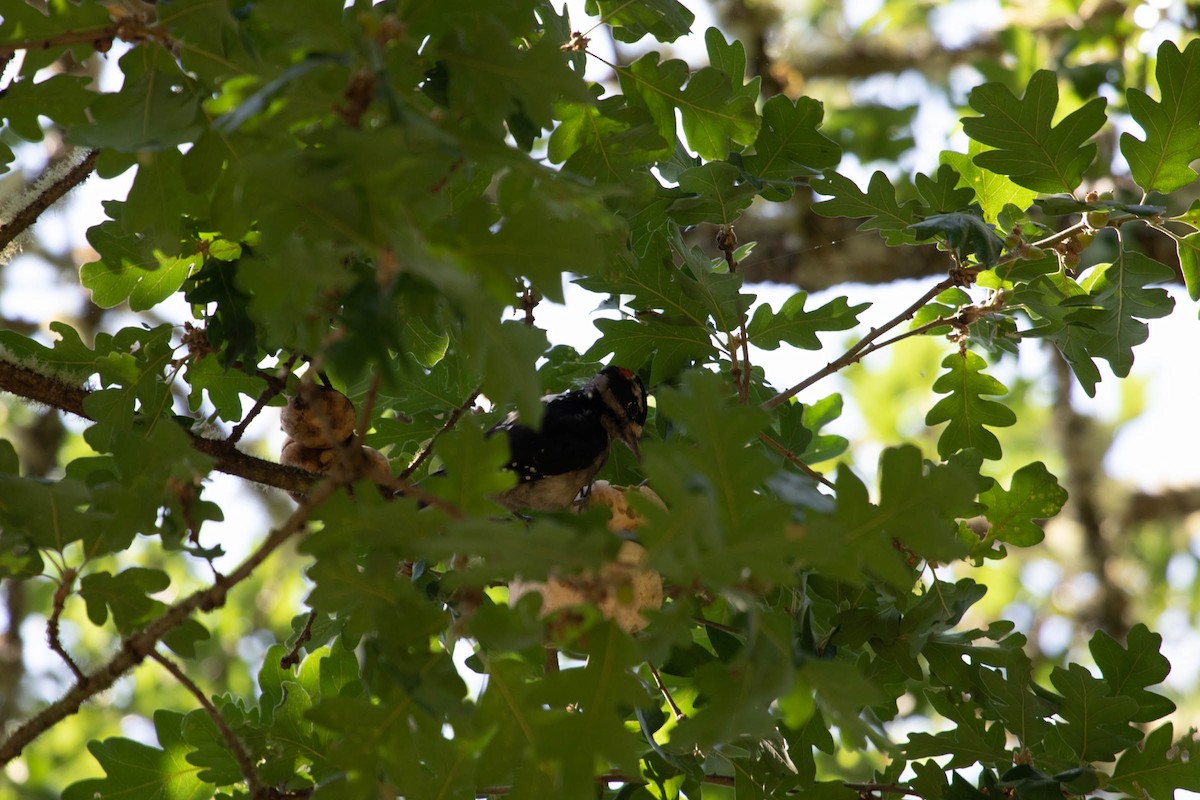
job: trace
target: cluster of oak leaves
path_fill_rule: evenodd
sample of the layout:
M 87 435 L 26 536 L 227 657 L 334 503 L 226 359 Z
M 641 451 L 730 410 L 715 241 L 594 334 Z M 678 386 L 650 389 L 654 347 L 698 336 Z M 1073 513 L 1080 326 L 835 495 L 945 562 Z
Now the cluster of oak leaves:
M 509 588 L 510 603 L 515 603 L 526 594 L 536 591 L 543 596 L 542 616 L 580 604 L 591 604 L 629 633 L 641 630 L 647 623 L 641 611 L 661 608 L 663 596 L 661 574 L 639 566 L 645 559 L 645 549 L 635 542 L 626 540 L 621 544 L 615 560 L 602 566 L 598 573 L 587 572 L 568 578 L 551 578 L 545 582 L 513 580 Z M 290 397 L 281 414 L 281 426 L 287 437 L 281 451 L 281 463 L 319 474 L 328 474 L 338 461 L 341 450 L 347 454 L 361 449 L 365 477 L 381 484 L 388 484 L 392 477 L 388 460 L 380 451 L 355 441 L 356 410 L 351 400 L 335 388 L 303 385 L 301 393 Z M 662 500 L 648 487 L 616 487 L 605 481 L 597 481 L 592 486 L 579 510 L 594 505 L 607 506 L 612 513 L 606 527 L 615 535 L 629 534 L 637 529 L 643 519 L 627 504 L 626 491 L 637 491 L 662 507 Z M 294 492 L 293 496 L 298 502 L 303 498 Z

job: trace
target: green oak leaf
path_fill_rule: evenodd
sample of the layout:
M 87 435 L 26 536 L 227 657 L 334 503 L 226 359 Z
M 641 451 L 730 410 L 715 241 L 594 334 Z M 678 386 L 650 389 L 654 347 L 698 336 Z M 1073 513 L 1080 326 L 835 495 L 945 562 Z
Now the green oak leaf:
M 501 406 L 514 406 L 525 419 L 534 419 L 541 413 L 540 392 L 536 374 L 535 364 L 548 347 L 545 331 L 510 320 L 497 324 L 486 325 L 482 319 L 464 327 L 463 349 L 481 362 L 483 392 L 495 403 Z
M 1006 746 L 1004 726 L 997 723 L 987 724 L 986 720 L 976 715 L 972 704 L 958 702 L 947 692 L 927 691 L 926 696 L 935 710 L 942 716 L 956 725 L 955 729 L 935 734 L 921 733 L 910 734 L 904 749 L 905 755 L 910 760 L 934 756 L 949 755 L 948 768 L 972 766 L 976 764 L 997 764 L 1010 762 L 1011 758 Z
M 670 42 L 690 32 L 695 16 L 689 9 L 677 0 L 640 0 L 636 3 L 625 0 L 587 0 L 584 9 L 586 14 L 598 17 L 611 27 L 614 38 L 622 42 L 636 42 L 648 34 L 661 42 Z
M 203 393 L 207 393 L 208 399 L 216 409 L 221 419 L 231 422 L 241 420 L 243 416 L 242 399 L 256 399 L 266 387 L 266 380 L 256 375 L 249 375 L 241 371 L 222 366 L 216 354 L 208 353 L 198 360 L 189 361 L 187 368 L 187 380 L 192 390 L 189 397 L 189 408 L 194 412 L 200 408 Z
M 747 61 L 745 47 L 741 41 L 735 38 L 727 42 L 721 30 L 715 27 L 709 27 L 705 32 L 704 37 L 710 66 L 729 76 L 734 85 L 734 93 L 738 96 L 744 96 L 756 102 L 760 96 L 761 84 L 761 76 L 756 75 L 747 81 L 742 77 L 747 75 Z
M 914 233 L 919 241 L 938 236 L 942 238 L 947 248 L 954 253 L 959 262 L 965 263 L 970 256 L 974 256 L 979 264 L 986 268 L 991 267 L 999 258 L 1003 248 L 1003 241 L 992 226 L 975 214 L 960 212 L 953 212 L 932 215 L 910 225 L 908 229 Z
M 1067 724 L 1055 726 L 1065 744 L 1080 762 L 1113 760 L 1117 754 L 1141 740 L 1143 734 L 1129 723 L 1138 712 L 1138 703 L 1128 696 L 1115 696 L 1108 681 L 1094 677 L 1086 668 L 1077 663 L 1070 663 L 1067 668 L 1056 667 L 1051 673 L 1050 681 L 1063 697 L 1057 713 Z
M 1142 127 L 1146 139 L 1140 141 L 1134 134 L 1127 132 L 1121 135 L 1120 148 L 1128 161 L 1134 181 L 1146 192 L 1173 192 L 1193 182 L 1198 174 L 1189 165 L 1200 156 L 1200 94 L 1195 90 L 1200 77 L 1200 41 L 1191 41 L 1182 53 L 1172 41 L 1164 41 L 1159 47 L 1156 58 L 1156 75 L 1161 99 L 1157 102 L 1139 88 L 1127 88 L 1126 95 L 1130 114 Z
M 1167 266 L 1140 253 L 1122 249 L 1114 262 L 1093 267 L 1080 281 L 1080 286 L 1088 292 L 1094 307 L 1080 309 L 1067 317 L 1068 324 L 1082 326 L 1084 344 L 1090 356 L 1106 359 L 1117 377 L 1127 377 L 1134 362 L 1133 348 L 1147 340 L 1150 331 L 1143 320 L 1164 317 L 1171 312 L 1174 302 L 1165 289 L 1148 286 L 1153 283 L 1164 283 L 1173 279 L 1173 273 Z
M 207 200 L 189 192 L 185 185 L 181 169 L 183 157 L 176 149 L 169 148 L 159 152 L 142 153 L 134 180 L 124 202 L 120 204 L 106 204 L 109 213 L 118 218 L 125 233 L 141 237 L 145 240 L 145 248 L 151 249 L 160 261 L 181 254 L 191 256 L 195 252 L 187 222 L 189 218 L 197 218 L 207 211 Z
M 1051 518 L 1057 514 L 1067 499 L 1067 493 L 1041 462 L 1035 462 L 1019 468 L 1012 478 L 1010 489 L 1005 490 L 998 481 L 978 498 L 987 508 L 985 513 L 990 525 L 987 538 L 1016 546 L 1031 546 L 1043 540 L 1044 532 L 1034 520 Z
M 203 268 L 191 275 L 185 283 L 185 300 L 198 305 L 216 304 L 206 319 L 207 334 L 211 344 L 219 350 L 224 364 L 229 365 L 242 360 L 255 361 L 258 351 L 257 330 L 248 310 L 251 297 L 237 285 L 238 263 L 210 258 Z
M 757 308 L 747 327 L 747 331 L 751 344 L 767 350 L 775 350 L 783 343 L 806 350 L 819 350 L 822 345 L 817 336 L 817 332 L 849 330 L 858 324 L 858 316 L 868 307 L 867 303 L 850 306 L 846 297 L 838 297 L 811 311 L 804 310 L 808 294 L 803 291 L 798 291 L 786 300 L 778 312 L 773 312 L 769 305 L 765 303 Z
M 965 552 L 958 538 L 958 519 L 973 516 L 978 509 L 975 499 L 979 489 L 978 456 L 955 458 L 943 464 L 926 464 L 919 449 L 911 445 L 884 449 L 879 462 L 880 488 L 879 521 L 890 535 L 926 560 L 946 562 L 963 556 Z
M 1162 635 L 1150 631 L 1144 623 L 1138 623 L 1128 631 L 1124 646 L 1104 631 L 1097 631 L 1089 644 L 1089 648 L 1106 681 L 1115 695 L 1132 698 L 1140 706 L 1131 719 L 1135 723 L 1149 723 L 1171 714 L 1177 708 L 1173 702 L 1160 694 L 1148 691 L 1146 687 L 1161 683 L 1169 674 L 1172 665 L 1161 653 Z
M 196 140 L 205 125 L 201 104 L 207 92 L 180 70 L 171 54 L 161 46 L 144 43 L 131 49 L 118 61 L 126 79 L 120 91 L 100 96 L 89 105 L 90 125 L 74 127 L 68 134 L 69 140 L 80 145 L 129 152 L 153 150 L 162 153 L 173 152 L 176 145 Z
M 562 120 L 549 137 L 548 156 L 552 162 L 563 163 L 565 169 L 585 177 L 620 183 L 631 179 L 635 168 L 652 163 L 670 152 L 670 146 L 653 123 L 653 119 L 645 108 L 627 105 L 622 97 L 607 97 L 593 104 L 577 103 L 563 103 L 556 109 Z
M 85 483 L 69 478 L 56 481 L 6 474 L 0 476 L 0 523 L 5 533 L 13 538 L 19 537 L 39 548 L 61 552 L 70 543 L 82 539 L 102 521 L 103 515 L 91 508 L 91 492 Z
M 1023 335 L 1030 337 L 1045 337 L 1053 341 L 1069 364 L 1081 386 L 1089 396 L 1094 396 L 1096 383 L 1102 378 L 1087 349 L 1087 345 L 1090 329 L 1082 325 L 1068 326 L 1068 319 L 1082 309 L 1097 310 L 1094 306 L 1088 306 L 1088 292 L 1064 272 L 1056 270 L 1037 276 L 1024 285 L 1017 285 L 1013 296 L 1014 302 L 1023 305 L 1029 312 L 1034 325 Z
M 87 122 L 86 108 L 98 95 L 87 88 L 91 81 L 90 77 L 58 74 L 36 83 L 30 78 L 14 81 L 6 88 L 0 108 L 0 117 L 7 120 L 8 128 L 16 135 L 28 141 L 41 141 L 45 133 L 38 120 L 39 116 L 48 117 L 63 128 L 70 128 Z
M 48 347 L 38 341 L 11 330 L 0 330 L 0 344 L 13 358 L 31 360 L 41 365 L 43 370 L 49 371 L 71 383 L 79 383 L 96 372 L 97 361 L 111 352 L 112 336 L 97 337 L 94 350 L 85 345 L 78 331 L 61 321 L 52 321 L 48 327 L 57 337 L 52 346 Z
M 188 763 L 186 757 L 190 749 L 181 736 L 184 714 L 159 708 L 154 714 L 154 725 L 159 747 L 155 747 L 121 737 L 89 742 L 88 749 L 106 773 L 106 778 L 85 780 L 74 783 L 63 792 L 62 800 L 92 800 L 97 797 L 116 798 L 123 800 L 206 800 L 214 795 L 215 787 L 199 779 L 200 768 Z
M 769 737 L 778 730 L 770 708 L 775 699 L 788 693 L 794 680 L 792 661 L 793 621 L 781 611 L 756 610 L 754 625 L 745 645 L 729 664 L 714 661 L 701 665 L 694 673 L 696 689 L 700 695 L 697 709 L 678 725 L 671 737 L 671 745 L 708 747 L 736 736 L 759 738 Z
M 704 361 L 716 352 L 710 336 L 706 330 L 693 325 L 670 324 L 652 319 L 642 321 L 631 319 L 612 320 L 600 319 L 594 323 L 603 335 L 582 355 L 585 359 L 598 360 L 611 353 L 612 362 L 636 371 L 650 363 L 650 384 L 655 385 L 672 379 L 684 369 L 695 363 Z
M 1174 800 L 1178 790 L 1193 792 L 1200 791 L 1200 746 L 1193 728 L 1177 741 L 1173 741 L 1173 725 L 1167 722 L 1147 735 L 1143 747 L 1126 749 L 1117 761 L 1109 785 L 1134 797 L 1145 797 L 1151 800 Z
M 4 10 L 3 26 L 0 30 L 0 46 L 18 44 L 28 40 L 53 41 L 66 32 L 95 31 L 98 37 L 111 27 L 112 20 L 106 6 L 97 0 L 89 0 L 81 3 L 74 0 L 50 0 L 46 3 L 36 4 L 21 3 L 7 5 Z M 22 69 L 28 76 L 60 59 L 67 48 L 59 46 L 42 48 L 22 48 L 25 53 Z M 81 61 L 94 50 L 91 42 L 76 46 L 77 56 Z
M 774 95 L 764 105 L 762 111 L 762 125 L 753 145 L 753 153 L 742 157 L 743 168 L 750 174 L 766 183 L 764 194 L 768 199 L 780 201 L 792 196 L 796 178 L 821 176 L 825 170 L 836 166 L 841 156 L 841 146 L 818 131 L 823 117 L 823 106 L 819 101 L 801 96 L 793 102 L 783 95 Z
M 1200 232 L 1195 232 L 1182 236 L 1174 236 L 1176 243 L 1181 269 L 1190 299 L 1194 300 L 1200 300 Z
M 208 0 L 173 0 L 171 4 L 160 11 L 158 21 L 169 33 L 173 46 L 179 49 L 181 65 L 191 74 L 197 76 L 212 86 L 234 76 L 241 75 L 257 66 L 245 47 L 246 42 L 239 29 L 239 23 L 230 7 L 223 3 L 213 3 Z M 335 23 L 330 28 L 338 30 L 342 27 Z M 302 12 L 295 8 L 292 13 L 307 13 L 308 9 Z M 290 42 L 295 47 L 293 38 Z
M 972 90 L 968 98 L 971 106 L 984 116 L 963 118 L 963 128 L 968 137 L 996 149 L 983 152 L 973 158 L 977 166 L 1008 176 L 1017 184 L 1039 192 L 1072 192 L 1079 186 L 1084 172 L 1096 157 L 1097 145 L 1086 141 L 1104 125 L 1106 99 L 1096 98 L 1084 104 L 1054 126 L 1052 122 L 1059 100 L 1056 74 L 1048 70 L 1037 70 L 1030 79 L 1023 97 L 1018 98 L 1003 84 L 996 82 L 987 83 Z
M 488 15 L 478 15 L 467 25 L 439 42 L 437 51 L 449 76 L 449 104 L 456 110 L 469 115 L 479 123 L 491 119 L 502 121 L 517 111 L 535 126 L 548 129 L 554 125 L 554 103 L 561 101 L 587 101 L 589 94 L 581 75 L 570 68 L 567 54 L 559 48 L 562 43 L 546 38 L 519 48 L 496 20 Z
M 950 423 L 938 438 L 938 452 L 944 459 L 963 449 L 973 448 L 986 458 L 995 460 L 1001 457 L 1001 446 L 995 435 L 987 427 L 1007 427 L 1016 423 L 1016 414 L 1002 403 L 984 399 L 985 394 L 995 396 L 1006 394 L 1008 390 L 999 381 L 982 372 L 987 365 L 983 358 L 971 351 L 948 355 L 941 364 L 948 371 L 940 376 L 932 387 L 935 392 L 948 395 L 932 407 L 926 416 L 926 424 L 932 426 L 944 422 Z
M 759 122 L 753 99 L 735 90 L 730 76 L 713 67 L 706 67 L 688 76 L 688 66 L 681 60 L 673 59 L 660 63 L 658 52 L 650 52 L 627 67 L 617 66 L 616 72 L 628 100 L 643 105 L 655 120 L 660 135 L 665 141 L 672 142 L 676 139 L 676 111 L 678 111 L 684 134 L 690 147 L 705 160 L 725 159 L 730 153 L 730 141 L 745 145 L 753 144 L 758 132 Z M 742 76 L 736 76 L 740 86 Z
M 107 621 L 110 608 L 116 628 L 124 634 L 129 634 L 152 618 L 159 604 L 148 596 L 165 590 L 171 583 L 166 573 L 160 570 L 137 567 L 131 567 L 114 576 L 105 570 L 82 576 L 79 593 L 85 600 L 89 619 L 96 625 L 102 625 Z
M 976 156 L 993 149 L 971 138 L 966 154 L 944 151 L 940 155 L 941 162 L 950 166 L 960 174 L 962 186 L 971 188 L 983 212 L 984 219 L 989 223 L 996 224 L 1002 211 L 1008 204 L 1023 210 L 1029 207 L 1038 195 L 1037 191 L 1019 185 L 1005 175 L 984 168 L 976 162 Z
M 812 181 L 812 187 L 819 193 L 831 197 L 813 204 L 813 210 L 824 216 L 854 218 L 867 217 L 858 230 L 879 230 L 889 246 L 913 244 L 916 240 L 908 229 L 916 221 L 915 214 L 918 203 L 914 199 L 901 203 L 897 200 L 895 187 L 882 171 L 877 171 L 871 176 L 866 193 L 862 191 L 848 178 L 835 172 L 822 179 Z
M 178 290 L 193 271 L 199 268 L 201 257 L 197 254 L 178 257 L 164 254 L 151 248 L 145 237 L 122 230 L 123 226 L 115 221 L 107 221 L 89 229 L 87 233 L 88 241 L 100 256 L 100 260 L 84 263 L 80 269 L 80 282 L 92 292 L 92 300 L 101 307 L 110 308 L 128 300 L 131 311 L 144 311 L 154 307 Z
M 975 191 L 955 168 L 946 163 L 942 163 L 933 177 L 918 173 L 913 180 L 918 194 L 928 213 L 937 214 L 947 214 L 964 210 L 975 200 Z
M 1050 725 L 1048 719 L 1056 712 L 1053 704 L 1036 692 L 1032 674 L 1032 664 L 1028 656 L 1018 650 L 1011 655 L 1002 673 L 996 669 L 980 669 L 979 676 L 988 701 L 1006 727 L 1025 747 L 1033 746 L 1041 741 Z
M 728 224 L 734 222 L 750 204 L 757 192 L 753 185 L 745 181 L 741 171 L 731 163 L 723 161 L 712 161 L 684 171 L 678 177 L 679 190 L 689 195 L 676 200 L 667 211 L 670 217 L 682 227 L 706 222 Z
M 845 464 L 839 464 L 834 481 L 836 506 L 831 513 L 810 513 L 805 525 L 797 529 L 793 535 L 797 556 L 803 564 L 831 577 L 859 585 L 878 576 L 895 586 L 906 587 L 911 584 L 912 574 L 881 524 L 879 508 L 870 502 L 868 489 L 861 479 Z

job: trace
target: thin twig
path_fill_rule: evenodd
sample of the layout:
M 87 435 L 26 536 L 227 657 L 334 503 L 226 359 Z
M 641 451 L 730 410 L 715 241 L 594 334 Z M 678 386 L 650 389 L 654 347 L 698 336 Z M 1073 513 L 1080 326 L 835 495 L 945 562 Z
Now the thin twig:
M 254 405 L 242 420 L 234 428 L 226 439 L 231 448 L 241 439 L 249 425 L 273 398 L 281 392 L 286 382 L 286 378 L 298 358 L 298 354 L 293 354 L 278 367 L 275 374 L 266 376 L 267 385 L 257 399 Z
M 873 328 L 841 356 L 790 388 L 776 395 L 763 403 L 762 408 L 769 410 L 779 406 L 816 382 L 837 372 L 862 358 L 866 349 L 877 339 L 887 332 L 909 319 L 940 293 L 960 283 L 958 276 L 951 276 L 944 279 L 929 289 L 916 301 L 878 328 Z
M 66 664 L 75 676 L 77 683 L 84 682 L 86 676 L 60 641 L 59 632 L 59 622 L 66 600 L 72 592 L 75 579 L 78 573 L 73 569 L 66 569 L 63 573 L 53 597 L 52 611 L 47 621 L 47 638 L 49 646 Z
M 796 467 L 813 479 L 832 489 L 836 488 L 834 483 L 802 461 L 796 454 L 767 434 L 760 432 L 758 438 Z
M 845 783 L 844 786 L 861 794 L 875 792 L 885 794 L 898 794 L 916 797 L 924 796 L 910 787 L 897 783 Z
M 211 586 L 195 592 L 169 608 L 139 632 L 126 637 L 116 654 L 65 693 L 62 697 L 16 728 L 0 745 L 0 768 L 20 755 L 24 748 L 63 719 L 77 712 L 83 703 L 109 688 L 120 678 L 147 657 L 165 635 L 182 623 L 195 611 L 210 611 L 223 605 L 230 590 L 249 576 L 277 549 L 304 528 L 313 510 L 323 502 L 340 487 L 337 481 L 329 479 L 320 482 L 281 526 L 270 533 L 259 547 L 228 575 L 218 577 Z
M 482 386 L 479 386 L 468 396 L 466 400 L 453 410 L 440 428 L 433 435 L 423 448 L 404 470 L 400 472 L 399 477 L 404 480 L 411 476 L 432 453 L 435 444 L 439 437 L 447 433 L 472 406 L 482 391 Z
M 363 399 L 357 422 L 354 444 L 356 448 L 361 448 L 364 442 L 366 434 L 371 426 L 371 421 L 381 384 L 381 373 L 377 371 L 373 374 L 371 382 Z
M 684 720 L 686 716 L 675 702 L 671 694 L 665 685 L 658 671 L 653 664 L 646 662 L 658 689 L 665 699 L 668 705 L 671 709 L 677 722 Z
M 281 670 L 287 670 L 299 663 L 300 659 L 300 651 L 304 645 L 311 639 L 312 629 L 315 620 L 318 615 L 317 611 L 313 608 L 309 613 L 305 624 L 293 646 L 285 656 L 280 659 L 279 666 Z
M 73 188 L 83 182 L 93 172 L 99 154 L 99 150 L 91 150 L 86 152 L 83 158 L 60 177 L 52 181 L 35 197 L 14 214 L 12 219 L 0 225 L 0 251 L 2 251 L 19 236 L 32 226 L 39 216 Z
M 251 758 L 232 730 L 216 708 L 197 685 L 189 678 L 175 662 L 160 653 L 157 649 L 153 649 L 147 655 L 164 667 L 197 701 L 213 722 L 225 740 L 233 756 L 246 783 L 251 798 L 259 796 L 261 788 Z
M 693 616 L 692 621 L 699 624 L 733 635 L 741 637 L 745 635 L 744 632 L 736 628 L 706 618 L 702 616 Z
M 731 372 L 738 389 L 740 402 L 744 405 L 748 403 L 751 380 L 751 366 L 746 325 L 746 314 L 741 314 L 739 321 L 739 330 L 736 335 L 730 334 L 729 350 L 731 358 Z M 734 257 L 738 241 L 732 224 L 721 224 L 715 237 L 717 246 L 722 253 L 731 274 L 736 274 L 738 265 Z M 737 352 L 740 345 L 742 358 L 739 366 Z

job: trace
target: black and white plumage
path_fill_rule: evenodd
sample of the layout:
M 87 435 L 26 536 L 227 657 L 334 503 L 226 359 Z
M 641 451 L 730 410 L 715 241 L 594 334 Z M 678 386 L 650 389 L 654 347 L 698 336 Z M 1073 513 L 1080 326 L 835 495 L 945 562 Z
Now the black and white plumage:
M 602 370 L 582 388 L 543 398 L 543 414 L 538 428 L 521 424 L 514 412 L 492 427 L 488 434 L 503 433 L 508 440 L 511 459 L 505 466 L 517 474 L 518 484 L 497 497 L 502 504 L 514 510 L 524 509 L 544 511 L 568 509 L 591 482 L 607 460 L 613 440 L 623 441 L 640 458 L 639 442 L 647 416 L 647 400 L 644 386 L 636 374 L 626 368 L 611 366 Z

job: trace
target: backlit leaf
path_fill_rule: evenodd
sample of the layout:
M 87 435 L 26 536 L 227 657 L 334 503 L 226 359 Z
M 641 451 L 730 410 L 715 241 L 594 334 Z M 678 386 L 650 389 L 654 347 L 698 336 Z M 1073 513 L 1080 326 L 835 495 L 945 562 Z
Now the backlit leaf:
M 962 120 L 964 132 L 972 139 L 994 148 L 976 155 L 973 160 L 979 167 L 1008 176 L 1017 184 L 1042 193 L 1072 192 L 1080 185 L 1083 173 L 1096 157 L 1097 145 L 1086 142 L 1104 125 L 1106 100 L 1099 98 L 1092 99 L 1065 117 L 1056 125 L 1052 124 L 1059 98 L 1056 73 L 1039 69 L 1030 79 L 1023 97 L 1018 98 L 1002 83 L 987 83 L 972 90 L 969 99 L 972 108 L 981 113 L 981 117 L 967 117 Z

